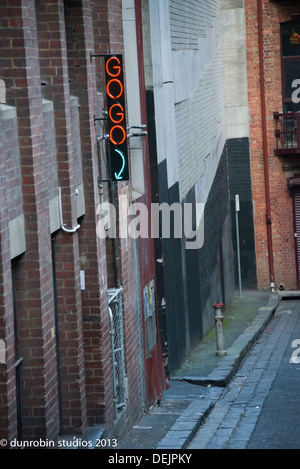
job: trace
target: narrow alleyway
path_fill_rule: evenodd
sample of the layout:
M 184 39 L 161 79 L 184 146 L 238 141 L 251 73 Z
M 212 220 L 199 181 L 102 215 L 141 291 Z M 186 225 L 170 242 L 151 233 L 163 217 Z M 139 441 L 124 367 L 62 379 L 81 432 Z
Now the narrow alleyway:
M 244 291 L 242 296 L 236 296 L 232 304 L 227 306 L 225 313 L 225 332 L 227 351 L 226 357 L 216 357 L 216 337 L 213 329 L 203 340 L 187 357 L 185 363 L 170 379 L 170 387 L 166 390 L 160 403 L 148 410 L 129 432 L 117 439 L 117 450 L 128 449 L 134 450 L 141 449 L 156 449 L 167 450 L 185 449 L 207 419 L 214 408 L 230 388 L 232 379 L 238 371 L 242 360 L 260 335 L 269 325 L 270 321 L 278 306 L 278 296 L 262 291 Z
M 219 400 L 187 448 L 190 449 L 300 449 L 299 435 L 300 425 L 298 416 L 300 403 L 299 386 L 300 361 L 297 354 L 300 342 L 300 301 L 281 301 L 272 320 L 249 352 L 225 392 Z

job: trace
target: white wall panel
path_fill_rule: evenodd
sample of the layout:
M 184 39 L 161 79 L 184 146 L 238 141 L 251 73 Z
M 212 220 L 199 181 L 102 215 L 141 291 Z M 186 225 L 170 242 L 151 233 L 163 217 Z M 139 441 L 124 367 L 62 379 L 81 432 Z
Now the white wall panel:
M 222 53 L 222 28 L 220 2 L 215 0 L 203 1 L 197 0 L 181 2 L 174 0 L 170 0 L 170 17 L 172 46 L 173 50 L 172 57 L 175 97 L 175 110 L 177 145 L 179 186 L 181 200 L 200 180 L 202 181 L 201 202 L 205 202 L 225 143 L 226 137 Z M 181 24 L 180 31 L 177 26 L 180 17 Z
M 243 6 L 242 0 L 149 0 L 153 81 L 158 149 L 158 161 L 167 160 L 168 182 L 169 187 L 179 181 L 180 198 L 183 199 L 193 187 L 197 186 L 197 193 L 202 203 L 206 201 L 227 138 L 243 137 L 248 135 L 248 105 L 245 91 L 247 86 L 245 82 L 245 44 Z

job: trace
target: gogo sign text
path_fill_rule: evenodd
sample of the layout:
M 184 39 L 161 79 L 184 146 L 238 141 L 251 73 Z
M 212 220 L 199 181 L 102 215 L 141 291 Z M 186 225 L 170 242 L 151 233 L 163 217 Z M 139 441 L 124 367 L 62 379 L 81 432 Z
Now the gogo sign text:
M 105 57 L 106 87 L 106 92 L 108 109 L 109 131 L 109 149 L 110 157 L 111 179 L 114 181 L 123 181 L 129 179 L 127 140 L 126 115 L 124 89 L 122 55 L 110 55 Z

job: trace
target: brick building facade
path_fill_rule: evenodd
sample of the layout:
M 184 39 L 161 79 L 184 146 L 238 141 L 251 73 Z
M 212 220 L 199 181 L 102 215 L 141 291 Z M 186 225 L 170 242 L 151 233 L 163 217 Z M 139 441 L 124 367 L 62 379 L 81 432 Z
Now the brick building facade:
M 245 1 L 247 55 L 247 71 L 250 124 L 250 143 L 252 183 L 254 207 L 255 242 L 258 288 L 293 289 L 299 288 L 299 253 L 297 243 L 297 214 L 293 207 L 297 201 L 298 186 L 295 177 L 299 172 L 298 157 L 299 145 L 296 138 L 299 133 L 299 123 L 297 119 L 298 103 L 292 100 L 293 92 L 297 91 L 296 80 L 300 75 L 299 60 L 299 52 L 297 44 L 291 44 L 292 28 L 299 30 L 300 9 L 297 1 L 274 1 L 265 0 L 257 2 Z M 292 178 L 292 183 L 287 184 Z
M 156 362 L 145 355 L 143 329 L 141 272 L 145 270 L 138 240 L 126 238 L 117 243 L 116 238 L 98 236 L 97 226 L 100 216 L 100 201 L 111 201 L 120 214 L 119 198 L 122 194 L 130 203 L 134 197 L 130 181 L 112 183 L 109 177 L 107 143 L 104 54 L 124 54 L 123 30 L 125 17 L 131 6 L 119 0 L 95 2 L 76 0 L 34 1 L 34 0 L 1 1 L 0 75 L 2 88 L 0 109 L 1 181 L 0 273 L 1 277 L 0 324 L 1 353 L 0 368 L 0 433 L 2 438 L 24 440 L 40 437 L 54 440 L 65 434 L 86 436 L 88 429 L 105 427 L 105 435 L 117 434 L 137 419 L 145 407 L 161 396 L 164 385 L 164 373 L 158 340 L 152 347 Z M 147 163 L 147 154 L 141 145 L 135 152 Z M 145 257 L 151 255 L 151 244 L 142 247 Z M 130 82 L 135 69 L 128 67 L 126 79 Z M 148 379 L 151 374 L 156 377 L 152 382 Z M 145 379 L 145 367 L 150 370 Z
M 159 400 L 165 387 L 165 377 L 172 373 L 213 325 L 212 305 L 217 301 L 230 303 L 237 285 L 237 254 L 235 242 L 235 197 L 239 194 L 242 281 L 245 288 L 299 289 L 300 237 L 300 167 L 296 160 L 300 153 L 300 126 L 298 114 L 299 58 L 297 39 L 291 44 L 290 37 L 300 24 L 300 10 L 296 1 L 204 0 L 181 2 L 170 0 L 48 0 L 3 0 L 0 5 L 0 181 L 0 434 L 2 438 L 24 440 L 40 437 L 55 440 L 62 434 L 86 436 L 91 428 L 115 436 L 134 423 L 145 407 Z M 115 182 L 110 171 L 109 136 L 105 57 L 122 54 L 125 96 L 130 178 Z M 151 203 L 192 207 L 192 228 L 201 226 L 201 244 L 195 249 L 185 249 L 188 238 L 175 236 L 174 231 L 169 238 L 119 235 L 130 222 L 128 207 L 150 207 Z M 99 221 L 103 219 L 102 206 L 110 201 L 114 209 L 104 228 L 106 236 L 99 236 Z

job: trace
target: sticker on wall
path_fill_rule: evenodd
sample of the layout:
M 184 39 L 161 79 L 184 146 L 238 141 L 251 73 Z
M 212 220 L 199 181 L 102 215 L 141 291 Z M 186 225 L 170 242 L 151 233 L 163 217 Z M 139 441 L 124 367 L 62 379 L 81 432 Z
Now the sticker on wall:
M 155 282 L 153 278 L 144 288 L 143 292 L 144 306 L 145 331 L 145 343 L 146 351 L 147 357 L 153 348 L 157 343 L 157 335 L 156 312 L 155 289 Z
M 6 358 L 5 341 L 2 339 L 0 339 L 0 365 L 2 362 L 2 364 L 6 363 Z

